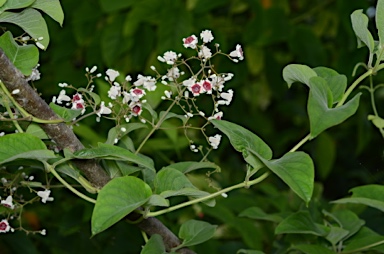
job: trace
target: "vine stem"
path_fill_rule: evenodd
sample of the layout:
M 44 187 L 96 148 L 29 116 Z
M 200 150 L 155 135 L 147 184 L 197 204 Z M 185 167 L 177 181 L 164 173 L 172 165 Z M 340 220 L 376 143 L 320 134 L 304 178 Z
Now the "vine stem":
M 160 127 L 167 115 L 176 103 L 176 99 L 175 99 L 165 112 L 162 117 L 161 117 L 157 123 L 148 134 L 141 143 L 137 150 L 136 150 L 135 154 L 137 155 L 142 148 L 150 137 L 151 137 L 154 132 Z
M 255 179 L 250 181 L 245 181 L 236 185 L 234 185 L 211 194 L 210 195 L 188 201 L 168 208 L 154 212 L 150 212 L 145 216 L 148 217 L 155 217 L 175 210 L 191 205 L 205 201 L 211 199 L 220 195 L 231 191 L 235 189 L 246 187 L 248 187 L 256 184 L 259 183 L 268 177 L 269 173 L 270 172 L 267 172 Z
M 35 117 L 30 114 L 21 107 L 16 101 L 8 90 L 3 83 L 3 82 L 0 81 L 0 86 L 1 88 L 12 103 L 19 111 L 23 116 L 23 117 L 27 118 L 31 121 L 38 123 L 46 124 L 50 124 L 61 123 L 65 121 L 61 119 L 48 120 L 42 119 L 40 119 Z
M 74 188 L 63 179 L 57 172 L 54 168 L 54 167 L 49 164 L 48 163 L 43 161 L 43 165 L 44 164 L 46 170 L 51 173 L 67 188 L 72 192 L 81 198 L 91 203 L 96 203 L 96 200 L 89 197 L 80 192 Z

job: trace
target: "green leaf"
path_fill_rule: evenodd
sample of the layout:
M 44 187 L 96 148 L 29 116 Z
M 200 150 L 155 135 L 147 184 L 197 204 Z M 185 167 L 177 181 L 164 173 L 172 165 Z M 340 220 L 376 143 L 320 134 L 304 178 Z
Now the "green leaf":
M 378 234 L 367 227 L 363 227 L 357 234 L 352 237 L 346 242 L 344 242 L 345 248 L 342 250 L 346 252 L 352 253 L 355 251 L 368 250 L 373 247 L 376 247 L 384 244 L 384 236 Z
M 257 207 L 250 207 L 246 209 L 239 214 L 240 217 L 246 217 L 254 219 L 270 221 L 278 223 L 282 221 L 284 219 L 278 215 L 270 214 L 265 213 L 261 208 Z
M 317 67 L 313 69 L 317 74 L 320 78 L 321 76 L 326 81 L 328 86 L 331 91 L 333 99 L 333 103 L 337 103 L 342 97 L 344 93 L 347 86 L 347 77 L 338 73 L 334 70 L 326 67 Z
M 140 123 L 129 123 L 127 124 L 123 124 L 118 127 L 120 128 L 115 127 L 111 128 L 108 133 L 108 137 L 106 142 L 104 143 L 108 144 L 113 145 L 116 138 L 120 138 L 119 139 L 128 134 L 132 131 L 141 128 L 146 128 L 148 127 L 144 124 Z M 125 129 L 124 133 L 121 129 L 122 129 L 125 128 Z
M 27 7 L 31 5 L 35 0 L 6 0 L 4 5 L 0 4 L 0 14 L 7 10 L 18 9 Z
M 384 212 L 384 186 L 380 185 L 373 184 L 371 185 L 366 185 L 357 187 L 350 190 L 353 193 L 351 197 L 347 198 L 340 199 L 335 201 L 332 201 L 332 203 L 340 203 L 338 204 L 349 203 L 361 204 L 366 205 L 375 208 L 383 212 Z
M 71 121 L 75 118 L 81 115 L 81 109 L 71 109 L 59 106 L 52 102 L 49 105 L 54 112 L 66 122 L 70 122 Z
M 156 194 L 153 194 L 144 206 L 147 207 L 156 206 L 169 207 L 169 200 L 168 200 L 161 196 Z
M 291 64 L 286 66 L 283 70 L 283 79 L 288 83 L 288 87 L 289 87 L 295 82 L 299 82 L 304 84 L 309 85 L 309 82 L 310 78 L 317 76 L 316 72 L 309 67 L 305 65 L 295 64 Z
M 33 38 L 37 40 L 41 44 L 44 46 L 44 50 L 48 47 L 49 41 L 49 35 L 47 26 L 45 21 L 40 12 L 32 8 L 28 8 L 19 13 L 11 12 L 4 12 L 0 14 L 0 22 L 11 23 L 16 25 L 20 27 Z M 39 40 L 40 37 L 43 40 Z
M 152 194 L 151 188 L 139 178 L 130 176 L 126 176 L 113 179 L 104 186 L 99 192 L 92 216 L 91 224 L 92 236 L 103 231 L 112 226 L 134 210 L 147 202 Z
M 306 254 L 334 254 L 336 253 L 330 250 L 330 249 L 325 247 L 321 245 L 309 244 L 299 244 L 301 245 L 296 245 L 291 248 L 292 249 L 299 250 Z
M 237 151 L 242 152 L 244 158 L 246 162 L 256 169 L 259 169 L 261 166 L 260 160 L 252 154 L 258 154 L 263 158 L 267 160 L 272 159 L 272 151 L 266 143 L 256 135 L 250 131 L 236 124 L 223 120 L 211 120 L 214 126 L 224 133 L 229 139 L 231 144 Z
M 349 234 L 348 234 L 343 238 L 346 239 L 358 232 L 365 223 L 364 220 L 362 220 L 353 212 L 349 210 L 345 209 L 342 210 L 338 210 L 334 211 L 331 213 L 325 212 L 325 214 L 331 217 L 337 222 L 340 227 L 346 230 L 348 230 Z
M 376 27 L 378 30 L 378 34 L 381 47 L 381 49 L 384 44 L 384 3 L 382 0 L 378 0 L 380 1 L 377 1 L 376 12 L 375 16 L 376 22 Z
M 27 152 L 23 152 L 8 158 L 2 161 L 0 161 L 0 164 L 5 163 L 19 159 L 28 159 L 42 161 L 48 161 L 46 160 L 57 158 L 54 153 L 54 152 L 50 150 L 45 149 L 43 150 L 36 150 Z
M 144 246 L 140 254 L 166 254 L 166 250 L 161 236 L 157 234 L 155 234 L 151 236 L 151 237 L 148 241 Z
M 25 132 L 35 136 L 40 139 L 49 139 L 48 135 L 45 132 L 38 124 L 32 123 L 27 128 Z
M 275 234 L 311 234 L 319 236 L 325 236 L 329 233 L 319 225 L 314 222 L 311 217 L 311 216 L 308 211 L 299 211 L 293 214 L 292 214 L 286 218 L 277 226 L 275 230 Z
M 8 0 L 0 0 L 0 7 L 2 7 L 7 1 Z
M 64 14 L 59 0 L 37 0 L 29 7 L 33 8 L 38 9 L 44 12 L 61 25 L 62 27 L 64 19 Z
M 307 154 L 303 152 L 289 152 L 279 159 L 269 161 L 264 159 L 260 157 L 260 158 L 265 165 L 281 179 L 302 199 L 308 204 L 312 196 L 314 185 L 314 166 L 311 157 Z
M 196 245 L 206 241 L 210 239 L 214 234 L 215 230 L 217 227 L 216 225 L 212 225 L 206 222 L 194 220 L 190 220 L 186 222 L 185 222 L 181 225 L 180 230 L 178 235 L 183 241 L 181 245 L 180 245 L 176 248 L 173 250 L 179 249 L 183 247 Z
M 172 168 L 177 170 L 185 174 L 186 174 L 195 170 L 209 168 L 213 169 L 219 172 L 220 172 L 220 167 L 217 165 L 211 162 L 200 162 L 187 161 L 183 162 L 180 162 L 174 163 L 168 166 L 163 168 L 163 169 L 168 168 Z
M 160 194 L 165 191 L 174 190 L 174 191 L 178 191 L 184 188 L 194 188 L 194 186 L 184 174 L 174 169 L 170 168 L 166 168 L 161 170 L 156 174 L 155 183 L 154 181 L 155 187 L 155 193 Z
M 47 149 L 44 143 L 38 138 L 33 135 L 25 133 L 16 133 L 14 134 L 8 134 L 4 136 L 0 137 L 0 164 L 4 163 L 12 159 L 23 158 L 39 159 L 40 158 L 44 160 L 50 158 L 55 158 L 53 152 Z M 41 155 L 38 154 L 41 153 Z
M 133 153 L 126 149 L 119 147 L 102 143 L 98 143 L 98 147 L 92 148 L 88 148 L 77 151 L 74 154 L 75 158 L 82 159 L 89 159 L 98 158 L 116 160 L 129 161 L 150 169 L 155 172 L 153 161 L 149 157 L 145 157 L 137 155 Z
M 334 108 L 328 107 L 333 104 L 331 97 L 331 93 L 326 81 L 320 77 L 312 77 L 309 82 L 310 86 L 310 90 L 308 102 L 308 112 L 310 123 L 310 132 L 311 138 L 315 138 L 318 135 L 323 131 L 335 125 L 339 124 L 344 121 L 355 113 L 358 107 L 359 103 L 360 93 L 353 97 L 349 102 L 344 105 L 340 107 Z
M 15 41 L 11 32 L 7 31 L 0 38 L 0 46 L 3 50 L 12 63 L 26 76 L 28 76 L 32 73 L 32 69 L 38 64 L 39 56 L 39 50 L 33 45 L 29 45 L 19 46 Z
M 358 39 L 358 47 L 361 47 L 363 42 L 369 49 L 370 53 L 374 53 L 374 46 L 375 48 L 374 41 L 372 35 L 368 29 L 368 24 L 369 20 L 367 16 L 363 13 L 363 10 L 359 9 L 361 10 L 355 10 L 351 15 L 352 26 L 355 33 Z
M 335 245 L 346 237 L 350 232 L 347 230 L 340 227 L 330 226 L 330 230 L 328 234 L 325 238 L 333 245 Z

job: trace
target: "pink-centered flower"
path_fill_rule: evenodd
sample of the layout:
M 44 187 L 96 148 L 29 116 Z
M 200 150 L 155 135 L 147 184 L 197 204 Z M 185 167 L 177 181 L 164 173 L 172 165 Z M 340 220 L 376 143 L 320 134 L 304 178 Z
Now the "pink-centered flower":
M 135 89 L 131 89 L 130 92 L 131 100 L 135 102 L 139 101 L 145 94 L 145 91 L 139 88 L 133 88 Z
M 201 83 L 202 89 L 203 87 L 203 92 L 207 92 L 205 93 L 210 94 L 212 93 L 212 86 L 211 82 L 207 80 L 203 80 Z
M 240 59 L 238 60 L 242 60 L 244 59 L 243 52 L 242 48 L 240 44 L 237 44 L 236 47 L 236 49 L 229 54 L 232 57 L 236 57 Z
M 183 46 L 186 48 L 190 48 L 195 49 L 198 42 L 198 40 L 196 36 L 194 35 L 192 35 L 186 38 L 183 38 Z
M 11 228 L 9 224 L 8 220 L 4 219 L 0 221 L 0 233 L 4 233 L 9 232 Z
M 189 89 L 195 97 L 196 96 L 197 96 L 201 94 L 203 90 L 202 91 L 202 86 L 200 84 L 196 83 L 195 84 L 189 87 Z
M 130 108 L 131 108 L 131 112 L 133 116 L 137 116 L 141 114 L 142 112 L 142 107 L 140 103 L 131 103 Z

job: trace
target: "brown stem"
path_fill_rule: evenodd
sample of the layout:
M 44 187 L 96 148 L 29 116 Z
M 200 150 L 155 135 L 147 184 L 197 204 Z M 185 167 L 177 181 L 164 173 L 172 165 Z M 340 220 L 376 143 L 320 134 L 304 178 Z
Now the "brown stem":
M 11 93 L 15 88 L 21 91 L 13 95 L 14 99 L 29 113 L 38 118 L 49 120 L 60 119 L 49 106 L 27 82 L 23 74 L 17 69 L 0 48 L 0 79 Z M 63 122 L 58 124 L 42 124 L 41 126 L 47 134 L 51 138 L 56 142 L 59 147 L 68 149 L 72 152 L 83 149 L 84 147 L 72 130 Z M 136 225 L 149 235 L 157 234 L 161 235 L 168 250 L 179 245 L 180 241 L 168 228 L 158 220 L 154 218 L 149 218 L 142 221 Z M 96 160 L 78 160 L 73 162 L 96 188 L 101 188 L 111 179 L 101 167 Z M 184 248 L 177 251 L 180 253 L 192 254 L 193 252 L 188 249 Z M 137 214 L 132 213 L 126 217 L 132 220 L 136 217 L 137 219 Z

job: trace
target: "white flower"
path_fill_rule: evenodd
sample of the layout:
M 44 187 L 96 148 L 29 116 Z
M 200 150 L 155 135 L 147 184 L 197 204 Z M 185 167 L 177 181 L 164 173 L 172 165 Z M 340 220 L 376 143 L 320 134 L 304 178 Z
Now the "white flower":
M 38 69 L 38 68 L 40 65 L 41 64 L 37 64 L 32 70 L 32 72 L 30 76 L 28 76 L 26 80 L 29 81 L 35 81 L 40 79 L 41 75 Z
M 63 101 L 71 101 L 71 98 L 70 97 L 66 95 L 66 91 L 65 90 L 61 90 L 58 97 L 57 97 L 56 101 L 58 104 L 62 104 Z
M 186 48 L 190 48 L 195 49 L 196 47 L 197 42 L 198 44 L 198 40 L 196 36 L 194 35 L 192 35 L 186 38 L 183 38 L 183 46 Z
M 179 78 L 180 76 L 180 70 L 176 67 L 172 67 L 174 68 L 169 69 L 166 75 L 166 78 L 168 78 L 168 80 L 173 81 L 175 79 Z
M 140 103 L 131 103 L 130 106 L 132 115 L 135 116 L 137 116 L 141 114 L 142 112 L 142 107 Z
M 115 70 L 111 69 L 108 69 L 106 72 L 107 75 L 110 81 L 112 82 L 117 78 L 115 77 L 119 76 L 119 72 Z
M 132 79 L 130 75 L 127 75 L 125 78 L 126 81 L 128 82 L 132 81 Z
M 123 98 L 122 102 L 125 104 L 127 104 L 131 99 L 131 94 L 125 91 L 121 92 L 123 93 Z
M 93 73 L 97 70 L 97 66 L 93 66 L 89 72 L 92 73 Z
M 167 91 L 164 91 L 166 97 L 169 98 L 172 96 L 172 91 L 165 90 Z
M 36 46 L 43 50 L 45 49 L 45 47 L 42 43 L 38 42 L 36 42 Z
M 156 79 L 150 76 L 146 76 L 146 77 L 139 74 L 137 79 L 134 83 L 135 86 L 139 86 L 143 85 L 143 87 L 149 91 L 154 91 L 156 88 Z
M 209 59 L 212 55 L 211 51 L 208 47 L 204 46 L 202 46 L 200 52 L 199 50 L 198 56 L 204 60 L 205 60 Z
M 243 52 L 241 45 L 237 44 L 236 47 L 236 49 L 229 54 L 232 57 L 237 57 L 240 59 L 238 60 L 242 60 L 244 59 Z
M 98 117 L 101 117 L 101 114 L 109 114 L 113 111 L 111 109 L 106 106 L 105 105 L 104 101 L 102 101 L 100 105 L 100 108 L 98 112 L 96 113 Z
M 211 31 L 209 30 L 205 30 L 201 32 L 200 37 L 203 41 L 205 43 L 211 42 L 214 38 Z
M 119 96 L 121 95 L 121 87 L 118 85 L 112 85 L 109 90 L 108 93 L 108 97 L 109 97 L 114 100 Z
M 134 88 L 129 91 L 130 93 L 130 97 L 132 101 L 137 102 L 146 94 L 145 91 L 139 88 Z
M 66 83 L 59 83 L 58 86 L 63 88 L 68 86 L 68 84 Z
M 5 219 L 4 219 L 0 221 L 0 233 L 5 233 L 11 230 L 11 228 L 7 220 Z
M 16 89 L 12 91 L 12 94 L 16 94 L 20 93 L 20 89 Z
M 219 112 L 208 118 L 208 120 L 217 119 L 217 120 L 221 120 L 222 116 L 223 116 L 223 112 L 219 111 L 221 112 Z
M 195 84 L 196 80 L 196 79 L 192 77 L 193 78 L 190 78 L 186 80 L 185 80 L 182 82 L 184 86 L 189 87 L 190 87 Z
M 233 90 L 231 89 L 229 90 L 227 91 L 229 92 L 224 92 L 220 94 L 220 97 L 224 99 L 225 100 L 220 100 L 219 99 L 218 104 L 222 105 L 226 104 L 224 105 L 229 105 L 231 103 L 233 96 Z
M 214 135 L 216 136 L 210 137 L 208 138 L 209 142 L 213 149 L 217 149 L 219 144 L 220 144 L 221 138 L 222 136 L 219 134 Z
M 212 83 L 213 89 L 218 91 L 221 92 L 224 87 L 224 82 L 225 82 L 223 78 L 220 76 L 215 75 L 217 74 L 213 74 L 211 75 L 210 75 L 209 79 L 210 79 Z
M 196 83 L 193 85 L 188 87 L 188 88 L 192 93 L 195 97 L 196 96 L 200 95 L 203 91 L 203 89 L 201 85 L 197 83 Z
M 176 61 L 178 56 L 177 55 L 175 52 L 171 51 L 166 51 L 168 52 L 165 52 L 163 56 L 158 56 L 158 60 L 162 62 L 166 62 L 166 63 L 171 65 L 175 63 L 173 62 Z
M 1 200 L 1 203 L 2 205 L 11 209 L 14 209 L 13 199 L 12 196 L 8 196 L 5 200 Z
M 44 229 L 40 231 L 40 234 L 45 236 L 46 234 L 46 229 Z
M 45 203 L 48 201 L 53 201 L 54 199 L 53 197 L 49 197 L 51 192 L 50 190 L 45 190 L 43 191 L 38 191 L 37 194 L 40 198 L 41 196 L 41 200 L 44 204 Z

